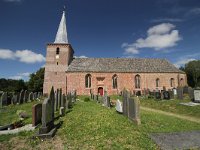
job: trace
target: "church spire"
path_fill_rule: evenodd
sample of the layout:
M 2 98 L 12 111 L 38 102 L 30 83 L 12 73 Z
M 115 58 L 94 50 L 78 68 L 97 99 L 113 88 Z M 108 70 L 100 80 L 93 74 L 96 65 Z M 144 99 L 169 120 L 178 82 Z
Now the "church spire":
M 54 44 L 55 43 L 63 43 L 68 44 L 67 30 L 66 25 L 65 11 L 63 11 L 62 17 L 60 22 L 58 30 L 56 36 Z

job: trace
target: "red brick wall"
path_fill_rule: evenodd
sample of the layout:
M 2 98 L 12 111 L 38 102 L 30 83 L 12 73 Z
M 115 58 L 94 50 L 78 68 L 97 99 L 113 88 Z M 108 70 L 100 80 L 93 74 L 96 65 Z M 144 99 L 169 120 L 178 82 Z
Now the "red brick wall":
M 80 95 L 85 95 L 89 94 L 91 89 L 96 95 L 98 92 L 98 87 L 102 87 L 107 90 L 109 95 L 116 94 L 123 90 L 123 88 L 129 89 L 131 91 L 143 90 L 144 88 L 152 90 L 154 90 L 157 88 L 156 85 L 156 79 L 159 78 L 160 82 L 160 87 L 159 85 L 158 89 L 162 90 L 164 85 L 167 89 L 171 89 L 174 87 L 171 87 L 170 82 L 170 78 L 174 78 L 175 87 L 179 86 L 178 85 L 178 78 L 183 78 L 184 80 L 184 85 L 186 85 L 186 78 L 185 74 L 171 73 L 139 73 L 139 74 L 141 78 L 141 88 L 139 89 L 135 89 L 135 77 L 137 73 L 90 73 L 92 77 L 92 83 L 91 88 L 85 88 L 85 77 L 87 73 L 66 73 L 67 79 L 67 91 L 71 91 L 75 89 L 77 90 L 77 94 Z M 112 78 L 114 74 L 118 75 L 118 87 L 117 89 L 113 89 L 112 84 Z M 103 81 L 98 81 L 99 78 L 103 79 Z

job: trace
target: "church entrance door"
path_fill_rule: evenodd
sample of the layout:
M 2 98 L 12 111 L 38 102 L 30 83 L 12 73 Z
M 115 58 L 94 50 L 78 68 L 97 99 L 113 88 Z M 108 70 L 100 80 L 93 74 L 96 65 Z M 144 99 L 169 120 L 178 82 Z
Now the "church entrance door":
M 103 95 L 103 88 L 101 87 L 98 88 L 98 92 L 102 97 Z

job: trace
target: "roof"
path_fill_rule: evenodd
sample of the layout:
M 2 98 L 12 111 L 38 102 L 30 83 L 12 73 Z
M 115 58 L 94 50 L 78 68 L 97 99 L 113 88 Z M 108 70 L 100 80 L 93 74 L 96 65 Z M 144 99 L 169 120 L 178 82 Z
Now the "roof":
M 123 73 L 127 72 L 127 73 L 131 72 L 142 73 L 142 72 L 147 73 L 185 73 L 177 69 L 173 64 L 169 63 L 166 59 L 161 59 L 133 58 L 75 58 L 68 67 L 66 71 L 69 72 L 117 72 L 115 73 L 123 72 Z

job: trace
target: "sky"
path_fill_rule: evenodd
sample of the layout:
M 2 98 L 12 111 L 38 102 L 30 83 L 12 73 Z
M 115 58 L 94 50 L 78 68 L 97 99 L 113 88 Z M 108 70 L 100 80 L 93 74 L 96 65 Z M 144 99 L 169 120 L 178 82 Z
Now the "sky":
M 64 4 L 66 7 L 66 14 L 68 38 L 69 42 L 72 46 L 75 52 L 76 57 L 133 58 L 163 58 L 168 60 L 177 67 L 184 66 L 188 61 L 200 59 L 200 44 L 199 40 L 200 34 L 200 0 L 0 0 L 0 78 L 21 79 L 28 80 L 29 74 L 35 72 L 41 67 L 45 66 L 46 48 L 47 43 L 53 43 L 54 41 L 61 18 Z

